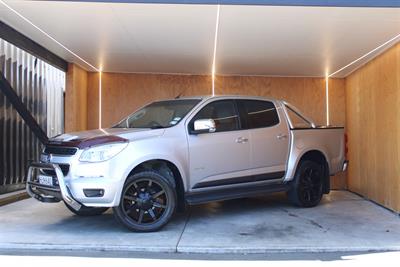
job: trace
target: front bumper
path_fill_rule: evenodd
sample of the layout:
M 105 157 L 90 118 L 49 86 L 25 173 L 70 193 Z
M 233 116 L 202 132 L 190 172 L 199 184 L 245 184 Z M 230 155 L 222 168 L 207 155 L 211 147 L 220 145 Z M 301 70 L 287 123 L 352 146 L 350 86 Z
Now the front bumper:
M 88 163 L 81 163 L 70 157 L 54 157 L 53 162 L 43 163 L 33 163 L 28 167 L 27 182 L 27 192 L 33 197 L 42 202 L 57 202 L 63 200 L 71 206 L 79 207 L 74 203 L 77 203 L 82 206 L 91 207 L 112 207 L 119 205 L 119 194 L 124 182 L 121 178 L 125 176 L 123 172 L 124 168 L 109 167 L 117 164 L 112 162 Z M 40 174 L 53 177 L 53 186 L 47 186 L 39 183 L 38 176 Z
M 71 195 L 70 191 L 65 182 L 65 179 L 61 169 L 58 164 L 48 163 L 31 163 L 28 169 L 27 178 L 26 189 L 28 194 L 32 197 L 42 202 L 58 202 L 62 200 L 74 209 L 78 211 L 83 206 Z M 43 185 L 33 181 L 33 173 L 35 169 L 47 170 L 51 170 L 55 172 L 57 181 L 58 181 L 58 186 L 49 186 Z M 46 194 L 40 193 L 42 192 L 46 192 Z M 34 188 L 37 189 L 39 190 L 34 190 Z

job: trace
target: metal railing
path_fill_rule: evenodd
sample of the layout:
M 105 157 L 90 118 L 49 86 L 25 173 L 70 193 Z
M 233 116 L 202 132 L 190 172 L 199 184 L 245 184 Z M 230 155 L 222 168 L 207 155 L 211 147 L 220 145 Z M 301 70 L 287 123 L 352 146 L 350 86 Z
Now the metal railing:
M 48 136 L 54 136 L 63 132 L 64 119 L 64 104 L 65 72 L 62 71 L 24 51 L 0 38 L 0 70 L 4 75 L 15 91 L 42 129 L 46 132 Z M 38 160 L 41 149 L 41 144 L 37 138 L 28 127 L 5 96 L 0 91 L 0 194 L 16 190 L 24 187 L 26 170 L 29 161 Z

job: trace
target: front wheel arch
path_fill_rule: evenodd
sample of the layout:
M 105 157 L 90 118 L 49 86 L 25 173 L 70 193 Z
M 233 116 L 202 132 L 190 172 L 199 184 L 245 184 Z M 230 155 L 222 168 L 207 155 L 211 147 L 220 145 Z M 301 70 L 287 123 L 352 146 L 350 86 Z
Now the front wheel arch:
M 163 159 L 153 159 L 147 160 L 142 162 L 134 167 L 127 176 L 126 179 L 131 176 L 139 172 L 144 171 L 155 171 L 161 174 L 171 182 L 175 189 L 177 197 L 177 211 L 181 212 L 185 210 L 186 206 L 185 197 L 185 189 L 184 185 L 183 178 L 179 169 L 176 164 L 175 164 L 170 161 Z
M 176 207 L 176 193 L 175 188 L 169 180 L 161 174 L 154 171 L 140 171 L 128 177 L 124 184 L 119 205 L 113 208 L 114 217 L 119 222 L 130 230 L 140 232 L 150 232 L 159 230 L 168 223 L 174 212 Z

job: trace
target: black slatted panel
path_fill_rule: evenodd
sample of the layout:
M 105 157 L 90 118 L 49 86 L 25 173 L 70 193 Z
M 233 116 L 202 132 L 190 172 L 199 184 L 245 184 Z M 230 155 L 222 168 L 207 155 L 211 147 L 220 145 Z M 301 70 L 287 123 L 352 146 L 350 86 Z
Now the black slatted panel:
M 3 193 L 16 190 L 20 188 L 24 188 L 26 169 L 28 165 L 29 161 L 37 161 L 43 146 L 39 140 L 33 133 L 4 94 L 0 90 L 0 135 L 1 139 L 0 146 L 1 159 L 0 164 L 0 194 Z M 47 127 L 46 118 L 46 107 L 42 107 L 46 102 L 44 98 L 46 98 L 44 84 L 39 69 L 28 69 L 27 65 L 23 66 L 2 55 L 0 58 L 0 70 L 28 110 L 45 132 Z

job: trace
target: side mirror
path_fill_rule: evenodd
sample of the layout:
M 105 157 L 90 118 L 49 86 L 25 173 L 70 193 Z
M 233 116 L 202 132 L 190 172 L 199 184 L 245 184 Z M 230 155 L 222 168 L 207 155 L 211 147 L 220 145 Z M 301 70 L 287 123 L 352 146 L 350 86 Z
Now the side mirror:
M 201 119 L 194 121 L 194 128 L 191 132 L 192 134 L 211 133 L 216 131 L 216 127 L 215 122 L 213 119 Z

